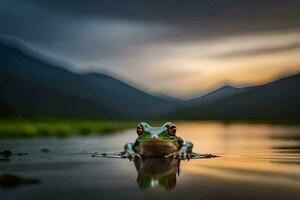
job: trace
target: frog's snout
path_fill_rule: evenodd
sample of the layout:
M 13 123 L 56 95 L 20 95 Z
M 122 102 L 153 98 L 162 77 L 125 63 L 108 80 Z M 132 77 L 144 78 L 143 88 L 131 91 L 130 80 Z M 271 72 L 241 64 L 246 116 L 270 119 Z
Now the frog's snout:
M 151 139 L 155 139 L 153 140 L 158 139 L 158 136 L 157 135 L 153 135 L 152 134 Z

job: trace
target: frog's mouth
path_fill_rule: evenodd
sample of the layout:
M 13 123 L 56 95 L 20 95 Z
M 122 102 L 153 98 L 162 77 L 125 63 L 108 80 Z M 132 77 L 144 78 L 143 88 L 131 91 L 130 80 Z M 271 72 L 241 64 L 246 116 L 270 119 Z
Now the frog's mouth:
M 147 157 L 159 157 L 164 156 L 177 151 L 177 146 L 174 140 L 166 140 L 162 141 L 156 140 L 157 141 L 149 140 L 143 140 L 145 141 L 140 141 L 140 154 Z

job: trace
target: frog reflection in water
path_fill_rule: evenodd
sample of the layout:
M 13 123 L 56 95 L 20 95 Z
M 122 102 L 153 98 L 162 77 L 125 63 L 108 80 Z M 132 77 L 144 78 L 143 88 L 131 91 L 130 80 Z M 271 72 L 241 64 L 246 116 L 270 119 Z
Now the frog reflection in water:
M 124 157 L 131 159 L 145 157 L 169 157 L 186 159 L 191 157 L 192 153 L 193 144 L 191 142 L 187 142 L 183 141 L 180 137 L 176 136 L 176 126 L 171 122 L 166 122 L 163 126 L 159 127 L 151 127 L 147 122 L 142 122 L 138 124 L 136 131 L 138 135 L 137 140 L 133 143 L 127 143 L 124 148 Z
M 137 184 L 140 189 L 144 190 L 157 187 L 162 187 L 168 190 L 175 188 L 177 180 L 177 173 L 179 176 L 179 168 L 181 159 L 165 158 L 149 158 L 145 159 L 135 159 L 134 162 L 138 174 L 137 177 Z

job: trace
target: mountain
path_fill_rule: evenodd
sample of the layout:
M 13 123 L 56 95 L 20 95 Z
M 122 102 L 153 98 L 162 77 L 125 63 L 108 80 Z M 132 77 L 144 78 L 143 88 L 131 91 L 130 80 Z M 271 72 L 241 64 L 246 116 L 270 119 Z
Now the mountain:
M 205 119 L 228 120 L 300 120 L 300 78 L 300 74 L 296 74 L 264 85 L 255 86 L 247 88 L 235 94 L 225 96 L 215 101 L 205 104 L 196 104 L 192 106 L 181 108 L 169 114 L 169 117 L 181 119 Z
M 221 87 L 206 94 L 196 98 L 194 98 L 188 101 L 190 105 L 199 105 L 211 103 L 225 97 L 233 95 L 246 90 L 246 88 L 236 88 L 228 85 L 224 85 L 226 86 Z
M 183 105 L 187 103 L 187 101 L 185 100 L 180 99 L 166 94 L 157 94 L 157 96 L 167 101 L 175 103 L 178 105 Z
M 72 72 L 41 58 L 40 56 L 29 53 L 17 43 L 5 42 L 0 42 L 0 111 L 3 110 L 2 115 L 23 116 L 43 116 L 66 117 L 95 117 L 114 118 L 139 119 L 152 118 L 162 113 L 169 111 L 175 107 L 175 103 L 155 96 L 142 91 L 108 75 L 98 73 L 81 74 Z
M 300 120 L 300 92 L 300 74 L 280 79 L 264 85 L 241 88 L 237 88 L 230 86 L 225 86 L 217 89 L 200 97 L 185 101 L 161 94 L 159 97 L 142 91 L 106 74 L 96 73 L 81 74 L 67 70 L 68 66 L 53 61 L 44 56 L 40 55 L 17 42 L 6 41 L 0 40 L 0 117 L 62 117 L 120 119 L 155 119 L 159 118 L 176 119 L 198 119 L 231 120 Z

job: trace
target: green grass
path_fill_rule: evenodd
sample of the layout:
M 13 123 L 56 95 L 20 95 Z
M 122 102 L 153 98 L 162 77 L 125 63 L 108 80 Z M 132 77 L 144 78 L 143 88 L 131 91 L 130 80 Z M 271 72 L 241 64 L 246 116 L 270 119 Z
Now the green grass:
M 112 121 L 90 120 L 0 120 L 0 139 L 21 138 L 49 137 L 67 137 L 73 135 L 107 134 L 126 129 L 131 128 L 135 128 L 137 122 L 117 121 Z

